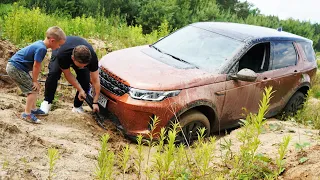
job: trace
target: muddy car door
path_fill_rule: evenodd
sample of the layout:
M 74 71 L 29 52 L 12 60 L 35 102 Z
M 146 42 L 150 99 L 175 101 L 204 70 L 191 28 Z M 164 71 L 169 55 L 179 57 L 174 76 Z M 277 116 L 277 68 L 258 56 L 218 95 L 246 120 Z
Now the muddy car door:
M 271 76 L 273 87 L 274 92 L 273 97 L 270 102 L 270 110 L 273 115 L 277 114 L 282 109 L 286 102 L 287 102 L 294 92 L 295 88 L 299 85 L 299 81 L 301 77 L 301 71 L 300 73 L 302 67 L 299 66 L 301 60 L 296 47 L 292 41 L 272 41 L 271 64 L 272 73 Z
M 221 114 L 224 121 L 226 121 L 226 124 L 232 124 L 237 122 L 233 120 L 237 120 L 243 118 L 246 111 L 255 113 L 258 109 L 258 104 L 263 90 L 260 85 L 262 81 L 268 81 L 270 78 L 263 79 L 270 76 L 268 71 L 269 67 L 270 51 L 270 42 L 263 42 L 265 43 L 260 43 L 253 46 L 244 54 L 234 66 L 228 74 L 228 79 L 226 82 L 225 101 L 223 109 Z M 246 74 L 242 75 L 242 72 L 249 72 Z

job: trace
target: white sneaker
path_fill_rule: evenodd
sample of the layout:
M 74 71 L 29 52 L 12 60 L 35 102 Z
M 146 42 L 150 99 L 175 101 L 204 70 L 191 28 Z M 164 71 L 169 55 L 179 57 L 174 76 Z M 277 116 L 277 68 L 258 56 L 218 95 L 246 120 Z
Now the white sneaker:
M 53 104 L 49 104 L 48 101 L 43 101 L 41 104 L 40 109 L 44 112 L 46 113 L 44 114 L 48 114 L 49 110 L 50 112 L 51 106 Z
M 72 112 L 76 113 L 80 113 L 80 114 L 84 113 L 84 110 L 82 106 L 78 107 L 74 107 L 72 108 Z

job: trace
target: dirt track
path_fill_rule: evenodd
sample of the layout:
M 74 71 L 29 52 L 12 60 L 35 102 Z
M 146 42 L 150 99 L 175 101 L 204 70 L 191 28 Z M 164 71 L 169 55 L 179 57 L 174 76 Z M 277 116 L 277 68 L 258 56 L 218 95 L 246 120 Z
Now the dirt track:
M 54 147 L 58 149 L 62 157 L 57 161 L 56 170 L 59 179 L 93 179 L 93 175 L 95 167 L 96 159 L 98 152 L 100 136 L 106 132 L 96 124 L 89 112 L 85 115 L 73 114 L 70 110 L 72 106 L 69 104 L 64 105 L 62 109 L 57 109 L 48 116 L 40 119 L 44 122 L 39 125 L 33 125 L 18 118 L 23 109 L 22 102 L 24 97 L 18 97 L 12 94 L 0 93 L 0 118 L 0 134 L 1 138 L 0 143 L 0 164 L 5 165 L 0 172 L 0 177 L 12 179 L 30 178 L 33 179 L 46 179 L 48 172 L 47 148 Z M 115 129 L 111 123 L 109 127 L 111 136 L 111 147 L 115 149 L 120 148 L 126 141 Z

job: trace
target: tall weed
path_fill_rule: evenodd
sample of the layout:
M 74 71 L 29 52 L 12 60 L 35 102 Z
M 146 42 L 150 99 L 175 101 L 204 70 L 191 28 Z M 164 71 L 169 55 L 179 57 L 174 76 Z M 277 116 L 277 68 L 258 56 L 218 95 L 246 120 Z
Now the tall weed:
M 138 176 L 137 174 L 139 180 L 141 179 L 142 165 L 143 158 L 142 149 L 143 148 L 142 139 L 143 138 L 142 135 L 138 135 L 136 139 L 137 139 L 137 148 L 138 156 L 136 160 L 135 161 L 136 167 L 138 174 Z
M 114 153 L 111 151 L 109 149 L 108 143 L 110 136 L 109 134 L 106 134 L 101 137 L 101 148 L 99 151 L 98 160 L 95 173 L 96 174 L 96 178 L 100 180 L 108 180 L 112 178 L 112 175 L 114 163 L 115 156 L 114 158 Z
M 284 166 L 284 158 L 287 151 L 288 146 L 291 139 L 291 136 L 285 136 L 283 139 L 283 140 L 279 147 L 278 152 L 279 157 L 276 159 L 277 171 L 275 173 L 276 176 L 280 175 L 285 169 Z
M 268 158 L 267 158 L 262 155 L 257 154 L 257 149 L 261 143 L 259 139 L 259 135 L 261 134 L 262 128 L 266 121 L 264 117 L 268 110 L 270 104 L 269 104 L 272 94 L 272 87 L 270 87 L 265 89 L 262 100 L 260 101 L 259 108 L 260 106 L 258 113 L 256 114 L 249 113 L 246 118 L 246 120 L 241 120 L 241 124 L 242 128 L 240 132 L 238 132 L 237 137 L 241 144 L 240 148 L 240 152 L 234 156 L 233 167 L 231 171 L 231 177 L 238 179 L 257 179 L 266 178 L 271 170 L 265 168 L 263 161 L 269 162 Z
M 259 110 L 257 114 L 248 113 L 246 120 L 242 120 L 242 128 L 236 136 L 241 143 L 240 152 L 233 152 L 231 147 L 233 142 L 226 140 L 224 148 L 228 151 L 224 162 L 229 164 L 227 168 L 221 167 L 219 171 L 215 167 L 214 157 L 216 149 L 216 137 L 204 138 L 205 129 L 198 129 L 198 140 L 191 146 L 185 146 L 181 144 L 176 145 L 176 135 L 179 124 L 173 124 L 171 129 L 161 129 L 159 134 L 154 133 L 160 120 L 157 116 L 153 117 L 149 126 L 150 130 L 149 136 L 144 139 L 141 135 L 137 136 L 137 157 L 132 154 L 135 161 L 137 171 L 137 179 L 222 179 L 226 178 L 233 179 L 268 179 L 275 178 L 283 172 L 285 163 L 284 158 L 291 138 L 286 136 L 280 144 L 278 151 L 278 156 L 275 162 L 271 162 L 271 159 L 261 154 L 257 154 L 257 150 L 260 145 L 259 135 L 262 133 L 262 129 L 266 121 L 264 117 L 268 110 L 270 100 L 273 92 L 271 87 L 264 90 L 263 98 L 260 102 Z M 112 179 L 118 172 L 114 171 L 114 152 L 108 149 L 108 143 L 109 135 L 104 135 L 101 139 L 101 150 L 99 151 L 98 162 L 96 170 L 96 179 Z M 122 173 L 122 177 L 124 180 L 130 153 L 129 147 L 127 144 L 120 154 L 120 165 Z M 146 148 L 146 161 L 144 161 L 143 148 Z M 144 141 L 146 146 L 142 145 Z
M 59 151 L 57 149 L 53 148 L 49 148 L 48 150 L 48 154 L 47 154 L 49 162 L 49 173 L 48 178 L 49 180 L 53 179 L 54 175 L 53 170 L 54 172 L 54 168 L 58 159 L 60 158 Z
M 302 124 L 305 125 L 313 127 L 315 129 L 320 129 L 320 101 L 315 99 L 316 100 L 312 100 L 311 95 L 312 93 L 313 95 L 313 89 L 311 89 L 308 93 L 303 108 L 297 112 L 297 113 L 293 119 L 297 122 Z
M 173 162 L 175 158 L 175 153 L 176 149 L 175 144 L 176 133 L 177 133 L 176 129 L 177 125 L 176 126 L 175 124 L 173 129 L 168 131 L 168 133 L 167 138 L 166 138 L 165 134 L 165 130 L 163 129 L 161 130 L 159 143 L 157 147 L 157 154 L 156 152 L 154 156 L 155 158 L 155 169 L 159 176 L 159 179 L 168 179 L 170 176 L 170 174 L 172 167 Z M 168 139 L 167 140 L 167 144 L 165 147 L 163 143 L 165 139 Z
M 52 20 L 48 15 L 42 14 L 39 8 L 36 8 L 32 10 L 29 10 L 20 6 L 15 3 L 11 12 L 10 11 L 4 19 L 3 28 L 4 36 L 6 37 L 16 44 L 20 44 L 24 45 L 31 42 L 44 38 L 45 32 L 47 30 L 48 26 Z
M 34 41 L 44 39 L 47 28 L 51 26 L 59 26 L 64 30 L 67 35 L 74 35 L 86 38 L 98 38 L 103 40 L 112 46 L 112 50 L 122 49 L 123 48 L 147 44 L 149 44 L 168 34 L 169 30 L 168 22 L 164 21 L 159 27 L 159 29 L 149 34 L 143 34 L 141 26 L 127 26 L 124 19 L 117 16 L 113 16 L 109 18 L 101 17 L 95 18 L 83 15 L 80 17 L 73 18 L 66 16 L 62 16 L 56 13 L 56 14 L 49 15 L 42 13 L 40 8 L 27 9 L 19 5 L 15 2 L 10 9 L 10 5 L 0 12 L 4 12 L 3 25 L 2 29 L 4 37 L 9 39 L 17 45 L 23 46 Z
M 122 170 L 123 172 L 123 180 L 125 179 L 125 174 L 127 170 L 128 166 L 127 168 L 127 164 L 130 158 L 130 149 L 128 143 L 122 150 L 120 157 L 121 162 L 120 160 Z
M 316 75 L 313 80 L 312 89 L 312 94 L 311 92 L 312 97 L 319 99 L 320 99 L 320 73 L 319 70 L 316 74 Z M 320 65 L 320 60 L 318 60 L 318 69 Z

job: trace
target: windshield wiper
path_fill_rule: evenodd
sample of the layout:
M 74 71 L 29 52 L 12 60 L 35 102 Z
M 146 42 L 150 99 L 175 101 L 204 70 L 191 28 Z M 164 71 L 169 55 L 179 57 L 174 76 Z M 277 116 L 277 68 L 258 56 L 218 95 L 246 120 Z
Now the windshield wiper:
M 199 67 L 189 62 L 175 56 L 162 51 L 158 48 L 153 45 L 149 46 L 155 49 L 161 53 L 162 53 L 171 57 L 177 60 L 193 66 L 198 69 L 199 69 Z
M 164 52 L 162 52 L 162 53 L 167 55 L 177 60 L 185 63 L 193 66 L 197 69 L 199 69 L 199 67 L 189 62 L 175 56 Z
M 158 48 L 153 45 L 151 45 L 149 46 L 155 49 L 161 53 L 163 52 Z

